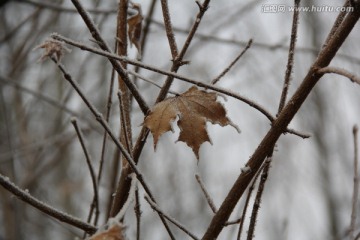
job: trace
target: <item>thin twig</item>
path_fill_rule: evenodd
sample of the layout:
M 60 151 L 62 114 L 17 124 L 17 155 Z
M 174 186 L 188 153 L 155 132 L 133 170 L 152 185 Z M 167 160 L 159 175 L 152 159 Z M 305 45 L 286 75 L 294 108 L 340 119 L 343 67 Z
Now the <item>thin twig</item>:
M 110 83 L 107 101 L 106 105 L 106 109 L 105 118 L 106 122 L 109 122 L 110 114 L 111 113 L 112 99 L 113 89 L 114 85 L 115 73 L 114 69 L 112 69 L 111 77 L 110 79 Z M 105 159 L 105 154 L 107 138 L 107 133 L 108 132 L 104 131 L 102 146 L 101 151 L 101 155 L 99 165 L 97 182 L 98 181 L 99 184 L 102 176 L 102 172 Z
M 290 41 L 290 45 L 288 55 L 288 59 L 286 69 L 284 82 L 278 110 L 278 114 L 279 114 L 285 105 L 287 97 L 289 87 L 291 79 L 292 70 L 293 70 L 294 61 L 295 47 L 297 38 L 299 18 L 299 8 L 300 0 L 295 0 L 295 10 L 293 16 L 291 34 Z
M 94 125 L 94 121 L 90 119 L 83 116 L 74 110 L 73 110 L 53 99 L 45 95 L 41 94 L 41 93 L 28 88 L 20 84 L 15 81 L 5 77 L 1 76 L 0 77 L 0 82 L 2 82 L 6 84 L 24 92 L 30 94 L 43 101 L 69 114 L 87 122 L 91 127 L 97 131 L 98 131 L 98 127 Z
M 347 78 L 352 82 L 360 85 L 360 78 L 353 74 L 349 72 L 344 69 L 339 68 L 335 67 L 325 67 L 318 70 L 318 73 L 322 74 L 331 73 L 337 74 L 343 76 Z
M 261 167 L 254 177 L 251 184 L 250 184 L 247 195 L 244 205 L 244 207 L 242 213 L 241 219 L 245 219 L 246 214 L 248 206 L 249 206 L 251 196 L 258 178 L 260 175 L 264 167 L 264 165 L 261 166 Z M 237 236 L 237 240 L 240 240 L 242 231 L 243 229 L 244 221 L 241 221 L 239 225 L 238 235 Z
M 358 128 L 356 124 L 353 128 L 354 149 L 354 173 L 353 182 L 354 180 L 353 188 L 352 205 L 351 220 L 349 232 L 350 238 L 351 240 L 354 239 L 354 234 L 356 222 L 357 212 L 358 199 L 359 183 L 358 164 Z
M 145 53 L 145 49 L 147 41 L 148 33 L 149 33 L 150 25 L 152 22 L 152 18 L 155 11 L 155 7 L 158 1 L 156 0 L 152 0 L 152 2 L 148 10 L 147 17 L 146 15 L 145 22 L 142 34 L 141 45 L 141 49 L 143 54 Z M 137 72 L 137 69 L 135 69 L 135 72 Z
M 199 11 L 188 34 L 187 38 L 176 60 L 177 62 L 181 63 L 187 51 L 200 24 L 202 20 L 205 13 L 209 7 L 210 1 L 211 0 L 205 0 L 202 5 L 199 0 L 195 1 L 199 8 Z
M 211 84 L 216 84 L 224 75 L 230 71 L 230 70 L 240 58 L 244 55 L 246 51 L 250 48 L 253 41 L 254 40 L 250 39 L 245 47 L 241 52 L 230 64 L 226 69 L 219 74 L 216 78 L 211 81 Z
M 173 218 L 164 213 L 157 205 L 156 203 L 155 203 L 150 199 L 146 196 L 145 195 L 144 199 L 148 202 L 152 209 L 156 211 L 157 212 L 162 215 L 172 223 L 193 239 L 195 240 L 199 240 L 199 238 L 197 237 L 184 227 L 183 225 Z
M 141 75 L 136 72 L 131 70 L 127 70 L 128 73 L 134 76 L 138 79 L 140 79 L 151 84 L 152 85 L 153 85 L 160 89 L 163 87 L 161 86 L 160 85 L 156 83 L 152 80 Z M 168 93 L 178 96 L 179 94 L 179 93 L 169 90 Z
M 83 7 L 78 0 L 71 0 L 74 5 L 78 11 L 80 15 L 84 21 L 93 37 L 97 42 L 100 48 L 107 52 L 111 53 L 111 49 L 110 48 L 106 42 L 102 37 L 98 29 L 89 15 Z M 144 114 L 148 114 L 149 108 L 142 96 L 134 84 L 130 80 L 123 67 L 116 60 L 109 58 L 108 58 L 113 67 L 121 77 L 127 86 L 129 90 L 136 100 L 139 105 L 139 106 Z
M 23 201 L 27 203 L 46 214 L 55 218 L 62 222 L 64 222 L 76 227 L 85 231 L 89 234 L 95 233 L 97 229 L 96 227 L 85 222 L 75 217 L 56 209 L 53 207 L 37 199 L 29 194 L 29 192 L 23 190 L 9 180 L 9 178 L 1 174 L 0 175 L 0 185 L 16 196 Z
M 136 219 L 136 239 L 139 240 L 140 240 L 141 220 L 141 214 L 140 203 L 139 190 L 140 189 L 136 188 L 135 195 L 135 204 L 134 208 Z
M 73 80 L 71 76 L 66 70 L 62 64 L 58 62 L 55 58 L 50 58 L 55 62 L 62 73 L 63 73 L 64 79 L 68 81 L 79 95 L 100 124 L 101 124 L 113 141 L 117 147 L 121 152 L 124 156 L 132 170 L 136 175 L 138 180 L 141 184 L 146 192 L 152 200 L 154 202 L 156 202 L 151 192 L 142 175 L 138 169 L 135 162 L 131 156 L 131 155 L 126 149 L 120 142 L 116 136 L 110 128 L 108 124 L 102 115 L 88 99 L 80 88 L 78 84 Z M 173 236 L 168 227 L 165 220 L 162 215 L 159 215 L 167 230 L 170 236 Z
M 271 165 L 271 157 L 268 157 L 264 164 L 264 168 L 263 168 L 257 193 L 255 198 L 255 202 L 254 202 L 248 231 L 247 240 L 249 240 L 253 239 L 254 235 L 255 228 L 258 212 L 260 207 L 261 199 L 265 186 L 265 184 L 267 180 L 269 169 Z
M 84 142 L 83 134 L 82 133 L 78 125 L 76 118 L 72 118 L 71 121 L 74 127 L 85 155 L 86 162 L 88 166 L 92 182 L 94 193 L 94 199 L 91 205 L 91 209 L 95 208 L 95 219 L 98 219 L 99 213 L 100 213 L 99 208 L 99 204 L 98 185 L 97 180 L 93 165 L 92 164 L 88 150 Z M 90 220 L 91 214 L 89 214 L 88 223 L 90 223 Z
M 235 225 L 240 223 L 241 221 L 242 223 L 242 218 L 238 218 L 238 219 L 232 221 L 228 221 L 223 225 L 228 226 Z
M 206 189 L 199 175 L 197 174 L 195 174 L 195 177 L 197 181 L 198 182 L 201 189 L 204 194 L 206 199 L 208 203 L 208 204 L 213 212 L 214 213 L 218 212 L 217 211 L 217 209 L 212 199 Z

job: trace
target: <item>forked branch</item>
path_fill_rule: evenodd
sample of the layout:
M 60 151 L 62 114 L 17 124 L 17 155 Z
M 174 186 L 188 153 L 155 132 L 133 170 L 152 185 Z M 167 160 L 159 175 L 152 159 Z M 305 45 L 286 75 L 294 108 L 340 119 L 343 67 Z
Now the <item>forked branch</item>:
M 343 76 L 347 78 L 352 82 L 360 85 L 360 78 L 356 76 L 356 75 L 349 72 L 344 69 L 339 68 L 335 67 L 325 67 L 318 70 L 318 73 L 323 74 L 330 73 L 337 74 Z
M 263 139 L 246 165 L 246 166 L 250 167 L 251 171 L 242 173 L 240 175 L 235 182 L 221 206 L 209 225 L 202 239 L 205 240 L 209 240 L 216 239 L 222 230 L 225 222 L 226 222 L 237 203 L 242 196 L 250 182 L 269 154 L 271 154 L 273 147 L 281 135 L 286 129 L 288 125 L 302 105 L 313 88 L 322 76 L 323 74 L 318 74 L 318 69 L 328 66 L 343 43 L 350 33 L 360 17 L 360 3 L 358 3 L 353 12 L 349 13 L 333 35 L 337 36 L 331 38 L 326 46 L 322 49 L 317 58 L 310 68 L 308 73 L 299 87 L 280 113 L 278 117 L 273 123 L 271 128 Z

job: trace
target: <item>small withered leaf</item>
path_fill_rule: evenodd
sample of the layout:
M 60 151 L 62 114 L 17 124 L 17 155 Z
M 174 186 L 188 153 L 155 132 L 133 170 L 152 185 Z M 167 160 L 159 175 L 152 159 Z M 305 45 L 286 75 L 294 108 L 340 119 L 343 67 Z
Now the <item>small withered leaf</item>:
M 138 11 L 137 14 L 134 15 L 128 18 L 128 34 L 130 41 L 130 43 L 135 45 L 140 55 L 141 55 L 141 40 L 142 26 L 142 22 L 143 18 L 140 4 L 137 4 L 133 3 L 133 8 L 137 10 Z
M 221 103 L 217 102 L 217 94 L 213 92 L 208 92 L 201 90 L 194 86 L 193 86 L 181 95 L 168 98 L 161 102 L 157 103 L 146 117 L 143 124 L 151 131 L 154 139 L 154 147 L 155 149 L 161 135 L 170 130 L 172 130 L 171 123 L 175 120 L 178 115 L 179 119 L 177 123 L 180 129 L 180 134 L 178 140 L 186 143 L 193 151 L 199 160 L 199 150 L 202 143 L 211 141 L 206 129 L 206 122 L 208 121 L 214 124 L 218 124 L 221 126 L 232 125 L 238 130 L 236 126 L 227 118 L 226 111 Z
M 40 62 L 46 60 L 44 59 L 50 58 L 52 57 L 56 59 L 56 60 L 58 63 L 66 52 L 71 52 L 71 50 L 66 47 L 64 42 L 59 41 L 51 38 L 48 38 L 42 43 L 34 48 L 34 50 L 40 49 L 40 48 L 44 49 L 44 51 L 42 55 L 38 61 Z

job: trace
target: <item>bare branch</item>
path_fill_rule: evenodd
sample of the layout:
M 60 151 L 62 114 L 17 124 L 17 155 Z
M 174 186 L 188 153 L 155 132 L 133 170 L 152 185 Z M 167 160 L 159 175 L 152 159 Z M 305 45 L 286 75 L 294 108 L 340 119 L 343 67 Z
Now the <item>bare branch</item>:
M 217 212 L 217 209 L 212 199 L 206 189 L 199 175 L 197 174 L 196 173 L 195 177 L 197 181 L 198 182 L 201 189 L 204 194 L 207 201 L 210 207 L 214 214 L 215 213 Z
M 295 46 L 297 38 L 297 34 L 299 14 L 299 10 L 300 0 L 295 0 L 295 10 L 293 16 L 290 44 L 288 55 L 288 60 L 286 68 L 284 84 L 283 83 L 283 88 L 280 100 L 278 111 L 278 113 L 280 113 L 284 106 L 286 102 L 289 86 L 290 84 L 292 71 L 294 63 Z
M 145 200 L 148 202 L 151 207 L 151 208 L 157 212 L 162 215 L 172 223 L 193 239 L 195 240 L 199 240 L 199 238 L 197 237 L 184 227 L 183 225 L 173 218 L 167 215 L 158 207 L 156 203 L 155 203 L 150 199 L 146 196 L 145 195 Z
M 255 228 L 258 212 L 260 207 L 261 199 L 265 186 L 265 184 L 267 180 L 269 169 L 271 165 L 271 157 L 268 157 L 264 164 L 264 168 L 263 168 L 258 189 L 253 206 L 250 222 L 247 238 L 247 240 L 249 240 L 253 239 L 254 235 Z
M 178 54 L 178 50 L 175 37 L 173 32 L 169 10 L 167 0 L 161 0 L 162 11 L 164 20 L 164 22 L 166 33 L 170 47 L 171 52 L 173 60 L 174 60 L 177 58 Z
M 238 219 L 231 221 L 227 221 L 225 224 L 225 226 L 229 226 L 238 224 L 242 222 L 242 218 L 238 218 Z
M 337 74 L 348 78 L 352 82 L 360 85 L 360 78 L 353 74 L 349 72 L 344 69 L 333 67 L 325 67 L 318 70 L 318 73 L 322 74 L 331 73 Z
M 90 234 L 95 233 L 97 229 L 96 227 L 85 222 L 75 217 L 56 209 L 32 196 L 28 192 L 21 189 L 9 180 L 9 178 L 1 174 L 0 175 L 0 185 L 16 196 L 23 201 L 27 203 L 46 214 L 55 218 L 62 222 L 64 222 L 83 230 Z
M 77 122 L 76 118 L 72 118 L 71 122 L 73 125 L 75 129 L 84 153 L 89 170 L 92 181 L 93 188 L 94 192 L 94 199 L 91 205 L 91 209 L 95 208 L 95 219 L 98 219 L 99 213 L 99 204 L 98 185 L 96 177 L 96 176 L 93 165 L 92 165 L 89 153 L 84 141 L 83 135 L 77 123 Z M 88 219 L 88 222 L 90 222 L 90 219 Z
M 324 43 L 322 47 L 323 48 L 327 46 L 330 40 L 335 34 L 335 33 L 338 29 L 347 14 L 347 12 L 345 11 L 341 11 L 343 12 L 340 12 L 336 19 L 330 32 L 327 37 L 327 38 Z M 350 1 L 346 0 L 343 6 L 343 8 L 346 8 L 350 6 Z
M 114 69 L 112 69 L 110 81 L 108 96 L 106 105 L 106 109 L 105 118 L 106 122 L 109 122 L 110 115 L 112 103 L 112 97 L 113 89 L 114 85 L 115 73 Z M 107 133 L 108 132 L 104 131 L 102 146 L 101 151 L 101 155 L 99 164 L 98 175 L 97 180 L 99 184 L 102 176 L 102 172 L 105 159 L 105 154 L 107 138 Z
M 242 215 L 240 219 L 245 219 L 246 214 L 249 204 L 252 193 L 254 189 L 255 184 L 258 178 L 264 167 L 264 165 L 263 164 L 257 173 L 254 177 L 251 184 L 250 184 L 247 195 L 244 206 L 242 213 Z M 239 225 L 238 235 L 237 236 L 237 240 L 240 240 L 242 231 L 243 229 L 244 221 L 241 221 Z
M 198 4 L 199 10 L 199 11 L 191 28 L 186 39 L 181 51 L 178 56 L 176 60 L 178 61 L 176 62 L 182 62 L 186 52 L 188 52 L 187 51 L 198 28 L 205 13 L 209 7 L 210 0 L 205 0 L 202 5 L 199 1 L 196 1 L 197 6 Z
M 136 77 L 138 78 L 136 79 L 140 79 L 151 84 L 152 85 L 153 85 L 160 89 L 163 87 L 161 86 L 160 85 L 156 83 L 152 80 L 141 75 L 136 72 L 131 70 L 127 70 L 128 73 Z M 169 90 L 168 93 L 175 95 L 179 95 L 179 93 Z
M 93 120 L 83 116 L 77 112 L 73 110 L 53 99 L 41 93 L 28 88 L 8 78 L 1 76 L 0 77 L 0 82 L 2 82 L 19 90 L 34 96 L 35 97 L 59 109 L 69 114 L 87 122 L 94 130 L 98 131 L 98 128 Z
M 248 42 L 248 43 L 238 56 L 231 62 L 229 66 L 214 79 L 211 82 L 212 85 L 216 84 L 224 75 L 230 71 L 230 70 L 240 58 L 244 55 L 246 51 L 250 48 L 253 41 L 251 38 Z
M 353 182 L 354 180 L 353 188 L 352 205 L 351 220 L 350 227 L 349 231 L 350 239 L 354 239 L 354 234 L 356 222 L 357 211 L 358 199 L 359 183 L 358 164 L 358 128 L 356 124 L 353 128 L 354 149 L 354 175 Z
M 140 229 L 141 223 L 141 216 L 140 201 L 139 192 L 138 188 L 136 188 L 135 195 L 135 204 L 134 209 L 136 217 L 136 230 L 137 228 L 136 235 L 136 239 L 139 240 L 140 240 L 140 233 L 141 227 Z

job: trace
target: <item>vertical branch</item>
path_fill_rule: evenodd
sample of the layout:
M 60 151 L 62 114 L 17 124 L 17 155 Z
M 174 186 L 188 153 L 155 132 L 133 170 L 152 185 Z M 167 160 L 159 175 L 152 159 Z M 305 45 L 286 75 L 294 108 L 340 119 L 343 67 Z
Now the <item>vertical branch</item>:
M 358 128 L 356 124 L 353 128 L 354 149 L 354 175 L 353 182 L 354 180 L 353 190 L 352 205 L 351 220 L 350 227 L 350 231 L 349 235 L 351 240 L 354 239 L 354 234 L 356 222 L 357 207 L 358 201 L 359 182 L 358 165 Z
M 127 149 L 132 148 L 130 142 L 132 138 L 131 136 L 130 103 L 130 94 L 122 76 L 118 75 L 119 92 L 120 116 L 120 141 L 123 145 L 127 146 Z M 116 35 L 117 39 L 117 54 L 121 56 L 127 56 L 127 22 L 128 0 L 120 0 L 118 5 L 117 24 L 117 31 Z M 120 210 L 122 208 L 128 197 L 129 192 L 131 184 L 131 179 L 126 176 L 123 176 L 125 169 L 129 167 L 125 159 L 120 154 L 122 161 L 122 173 L 121 173 L 116 192 L 115 194 L 110 212 L 110 217 L 114 217 Z M 123 69 L 127 68 L 126 62 L 120 62 Z M 122 183 L 126 180 L 126 184 Z M 113 160 L 118 161 L 118 158 Z
M 148 35 L 152 18 L 154 13 L 154 11 L 156 4 L 159 1 L 155 0 L 152 0 L 152 2 L 149 9 L 146 17 L 144 26 L 143 31 L 142 37 L 141 44 L 142 53 L 144 54 L 144 50 L 146 46 L 147 40 Z M 137 70 L 134 71 L 137 72 Z
M 120 139 L 123 144 L 125 143 L 125 139 L 129 140 L 129 147 L 132 148 L 131 144 L 132 134 L 130 114 L 131 101 L 130 100 L 130 93 L 128 88 L 125 83 L 125 81 L 123 77 L 119 75 L 118 78 L 119 85 L 119 89 L 121 93 L 121 99 L 120 103 L 122 104 L 121 110 L 122 110 L 120 121 L 124 122 L 121 128 L 121 134 Z M 128 4 L 128 0 L 120 0 L 117 18 L 117 54 L 121 56 L 127 56 L 127 18 Z M 121 66 L 126 70 L 127 66 L 126 62 L 121 62 Z
M 297 38 L 297 32 L 299 16 L 299 12 L 298 7 L 299 9 L 300 0 L 295 0 L 295 9 L 293 17 L 291 35 L 290 46 L 288 54 L 288 59 L 287 66 L 285 74 L 285 78 L 283 86 L 283 90 L 281 96 L 280 102 L 278 110 L 278 113 L 280 113 L 284 106 L 285 105 L 289 87 L 291 78 L 291 75 L 294 63 L 295 46 Z
M 136 217 L 136 229 L 137 227 L 136 235 L 136 239 L 139 240 L 140 240 L 141 222 L 141 213 L 140 204 L 139 189 L 137 188 L 135 192 L 135 204 L 134 209 Z
M 240 240 L 241 236 L 241 235 L 243 228 L 245 217 L 252 193 L 254 189 L 255 184 L 262 171 L 264 167 L 264 165 L 262 165 L 262 166 L 259 170 L 257 174 L 255 175 L 253 180 L 249 187 L 247 195 L 241 217 L 242 221 L 240 222 L 239 227 L 238 233 L 237 240 Z
M 161 0 L 162 11 L 163 13 L 164 22 L 166 33 L 168 40 L 172 56 L 173 60 L 174 60 L 177 58 L 178 54 L 178 50 L 171 22 L 171 19 L 168 6 L 167 0 Z
M 106 111 L 105 118 L 106 122 L 109 122 L 110 115 L 112 103 L 112 96 L 114 84 L 115 75 L 115 71 L 113 68 L 112 70 L 109 89 L 107 102 L 106 107 Z M 108 135 L 106 131 L 104 131 L 102 144 L 101 153 L 99 164 L 98 175 L 97 179 L 99 186 L 101 180 L 103 167 L 105 160 L 105 156 L 107 139 Z M 111 193 L 110 196 L 105 200 L 107 201 L 106 205 L 110 204 L 112 199 Z M 107 205 L 106 215 L 107 214 L 108 214 L 110 210 L 109 211 L 110 207 L 108 206 Z M 112 174 L 109 174 L 109 178 L 111 181 L 112 177 Z M 93 222 L 96 226 L 97 222 L 97 221 Z M 120 152 L 119 151 L 116 147 L 116 152 Z M 114 188 L 109 188 L 112 189 Z M 107 215 L 105 216 L 108 217 Z
M 264 168 L 261 175 L 260 182 L 253 207 L 252 213 L 250 221 L 249 229 L 248 231 L 247 240 L 249 240 L 253 239 L 255 230 L 256 221 L 261 202 L 261 198 L 265 187 L 265 184 L 267 180 L 269 169 L 271 165 L 271 157 L 268 157 L 266 161 L 265 160 Z
M 293 16 L 292 26 L 291 31 L 290 45 L 288 55 L 288 60 L 285 73 L 284 82 L 279 104 L 278 111 L 279 115 L 285 105 L 289 88 L 294 61 L 295 48 L 297 37 L 297 32 L 299 20 L 299 10 L 300 0 L 294 0 L 295 10 Z M 274 145 L 264 164 L 264 168 L 262 172 L 258 189 L 253 206 L 252 214 L 251 216 L 247 238 L 249 240 L 253 239 L 255 230 L 256 221 L 261 202 L 262 195 L 263 193 L 271 165 L 272 157 L 275 145 Z

